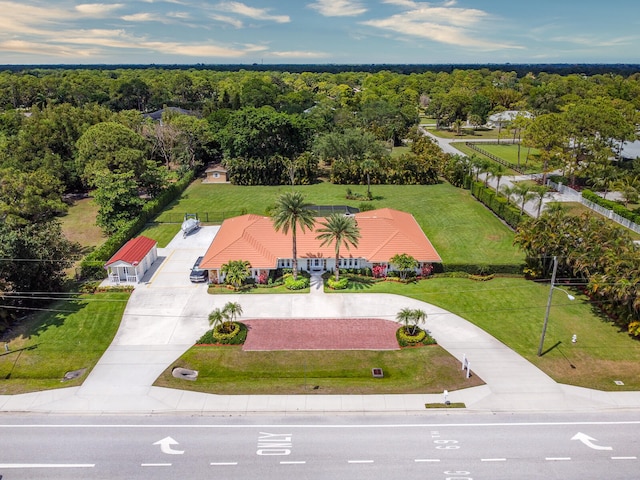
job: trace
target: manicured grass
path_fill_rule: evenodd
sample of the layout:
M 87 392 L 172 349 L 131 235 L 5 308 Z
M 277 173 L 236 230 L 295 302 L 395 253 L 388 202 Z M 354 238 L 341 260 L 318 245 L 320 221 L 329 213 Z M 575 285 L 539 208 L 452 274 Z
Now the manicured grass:
M 158 242 L 158 248 L 165 248 L 171 240 L 181 231 L 181 223 L 152 223 L 146 225 L 144 229 L 139 234 L 155 240 Z
M 393 157 L 397 157 L 403 154 L 411 152 L 410 151 L 410 147 L 402 146 L 398 147 L 394 147 L 391 152 L 391 156 Z
M 498 278 L 485 282 L 456 278 L 435 278 L 405 285 L 395 282 L 386 282 L 351 285 L 350 292 L 389 293 L 404 295 L 437 305 L 470 321 L 489 333 L 543 370 L 559 382 L 604 390 L 640 390 L 640 341 L 632 339 L 626 332 L 622 332 L 588 303 L 588 298 L 576 291 L 571 292 L 577 298 L 572 303 L 560 290 L 554 292 L 545 343 L 546 353 L 541 357 L 536 356 L 549 293 L 549 285 L 516 278 Z M 621 380 L 626 384 L 621 387 L 614 385 L 613 380 Z M 577 334 L 578 343 L 572 344 L 572 334 Z
M 508 144 L 492 145 L 494 144 L 478 144 L 479 147 L 513 165 L 518 166 L 518 145 Z M 539 152 L 535 149 L 530 150 L 528 158 L 527 157 L 528 148 L 521 146 L 520 151 L 520 168 L 525 169 L 527 173 L 541 172 L 543 168 L 542 162 L 539 159 Z
M 412 213 L 445 262 L 453 263 L 504 264 L 522 263 L 524 257 L 513 245 L 513 233 L 489 211 L 471 196 L 470 192 L 444 183 L 430 186 L 414 185 L 401 186 L 391 185 L 371 185 L 374 200 L 369 203 L 375 208 L 388 207 Z M 181 219 L 185 212 L 201 212 L 200 218 L 205 218 L 204 212 L 212 212 L 211 217 L 223 212 L 227 214 L 253 213 L 263 215 L 273 206 L 278 195 L 290 190 L 290 186 L 268 187 L 264 186 L 244 187 L 227 184 L 203 184 L 198 181 L 193 183 L 179 200 L 171 205 L 160 217 L 162 222 L 172 218 Z M 345 199 L 347 185 L 319 184 L 307 186 L 296 186 L 310 203 L 324 205 L 348 205 L 356 207 L 362 202 Z M 351 186 L 354 191 L 365 191 L 366 186 Z M 145 231 L 145 235 L 156 238 L 153 231 Z
M 588 208 L 582 204 L 577 202 L 561 202 L 561 204 L 566 210 L 569 215 L 577 216 L 581 216 L 585 213 L 603 218 L 607 218 L 606 217 Z M 640 240 L 640 234 L 623 226 L 616 223 L 616 225 L 626 229 L 634 240 Z M 549 204 L 552 205 L 556 203 L 552 202 Z
M 63 232 L 66 238 L 83 246 L 87 252 L 104 242 L 105 238 L 101 230 L 95 224 L 98 208 L 92 198 L 88 198 L 75 201 L 69 208 L 67 214 L 60 218 Z
M 429 132 L 439 137 L 467 141 L 471 141 L 483 138 L 486 139 L 498 139 L 498 130 L 485 130 L 477 129 L 479 130 L 467 129 L 466 128 L 461 130 L 461 135 L 458 135 L 453 131 L 438 129 L 430 129 Z M 500 135 L 500 139 L 507 139 L 511 137 L 503 131 Z
M 293 351 L 245 352 L 238 346 L 195 346 L 164 372 L 154 385 L 212 393 L 232 395 L 245 394 L 350 394 L 439 393 L 445 389 L 454 390 L 483 384 L 478 377 L 464 378 L 460 371 L 459 362 L 438 346 L 408 348 L 396 351 Z M 193 383 L 171 377 L 172 368 L 179 367 L 199 370 L 198 380 Z M 372 378 L 371 368 L 383 368 L 384 378 Z
M 80 385 L 105 351 L 112 340 L 120 323 L 129 294 L 125 293 L 101 293 L 92 295 L 82 295 L 73 300 L 55 302 L 49 307 L 51 311 L 38 313 L 24 320 L 4 336 L 9 339 L 10 352 L 0 355 L 0 394 L 14 394 L 40 390 Z M 83 377 L 65 382 L 61 381 L 66 372 L 83 369 L 87 369 Z

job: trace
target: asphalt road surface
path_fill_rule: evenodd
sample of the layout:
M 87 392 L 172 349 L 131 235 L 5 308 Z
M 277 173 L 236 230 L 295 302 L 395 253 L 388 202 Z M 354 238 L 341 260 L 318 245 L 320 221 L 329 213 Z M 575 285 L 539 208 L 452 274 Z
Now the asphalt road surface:
M 25 479 L 211 479 L 395 479 L 486 480 L 515 479 L 637 479 L 640 468 L 640 413 L 501 415 L 435 412 L 417 416 L 262 416 L 240 417 L 174 416 L 71 416 L 3 415 L 0 419 L 0 473 L 2 480 Z

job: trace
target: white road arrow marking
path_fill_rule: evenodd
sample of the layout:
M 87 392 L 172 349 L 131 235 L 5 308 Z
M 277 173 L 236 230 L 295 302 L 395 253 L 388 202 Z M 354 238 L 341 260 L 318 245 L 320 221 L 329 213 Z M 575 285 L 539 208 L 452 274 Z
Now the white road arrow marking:
M 597 440 L 583 433 L 579 432 L 570 440 L 578 440 L 582 442 L 582 443 L 590 448 L 597 450 L 612 450 L 612 447 L 608 446 L 602 446 L 596 445 L 591 442 L 597 441 Z
M 179 443 L 169 436 L 165 438 L 154 443 L 153 445 L 160 445 L 162 453 L 175 455 L 178 454 L 184 454 L 184 451 L 180 450 L 176 450 L 172 449 L 171 445 L 178 445 Z

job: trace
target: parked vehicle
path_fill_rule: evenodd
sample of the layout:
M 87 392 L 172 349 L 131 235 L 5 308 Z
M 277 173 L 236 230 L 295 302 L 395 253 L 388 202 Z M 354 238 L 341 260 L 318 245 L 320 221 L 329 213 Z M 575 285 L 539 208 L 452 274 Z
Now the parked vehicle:
M 204 282 L 208 281 L 208 270 L 200 268 L 200 263 L 202 262 L 203 258 L 201 255 L 196 261 L 193 266 L 191 270 L 190 277 L 190 281 L 195 283 Z
M 198 219 L 196 214 L 190 214 L 186 213 L 181 228 L 183 232 L 183 238 L 185 238 L 191 233 L 196 230 L 200 228 L 200 222 Z

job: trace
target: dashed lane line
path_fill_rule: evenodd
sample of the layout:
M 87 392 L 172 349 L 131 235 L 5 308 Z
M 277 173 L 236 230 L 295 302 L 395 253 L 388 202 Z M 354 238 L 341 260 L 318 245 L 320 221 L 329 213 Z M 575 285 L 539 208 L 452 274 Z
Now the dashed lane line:
M 484 462 L 502 462 L 506 461 L 506 458 L 483 458 L 479 461 Z
M 238 465 L 238 462 L 214 462 L 210 463 L 210 466 L 233 466 Z
M 545 460 L 550 461 L 570 461 L 571 459 L 571 457 L 545 457 Z
M 291 465 L 306 464 L 306 461 L 281 461 L 280 464 L 283 465 Z
M 629 456 L 625 457 L 611 457 L 612 460 L 637 460 L 637 457 L 635 456 Z
M 374 463 L 374 460 L 348 460 L 348 463 L 351 464 L 361 464 Z
M 440 462 L 440 459 L 415 459 L 414 462 L 418 463 L 425 462 Z
M 141 467 L 169 467 L 173 465 L 170 463 L 143 463 L 142 462 Z

